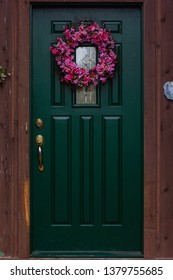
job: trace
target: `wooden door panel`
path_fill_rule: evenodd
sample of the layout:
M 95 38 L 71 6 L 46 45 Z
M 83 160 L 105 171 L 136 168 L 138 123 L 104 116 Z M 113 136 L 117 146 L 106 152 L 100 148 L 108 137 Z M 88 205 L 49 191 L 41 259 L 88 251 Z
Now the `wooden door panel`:
M 142 171 L 143 150 L 142 143 L 142 108 L 141 25 L 140 7 L 119 7 L 114 5 L 110 6 L 98 6 L 72 5 L 67 7 L 63 6 L 49 6 L 33 5 L 32 20 L 31 99 L 31 122 L 32 126 L 31 138 L 31 256 L 63 256 L 68 257 L 125 256 L 142 256 L 142 241 L 143 205 L 142 200 L 143 194 Z M 57 69 L 54 60 L 49 51 L 50 44 L 56 44 L 56 38 L 62 35 L 64 25 L 75 21 L 77 17 L 80 19 L 89 18 L 112 29 L 112 35 L 116 41 L 116 50 L 118 57 L 118 64 L 115 77 L 102 86 L 97 86 L 97 104 L 91 105 L 75 104 L 75 90 L 60 82 Z M 37 148 L 34 137 L 38 134 L 43 134 L 45 141 L 43 148 L 44 173 L 38 170 Z M 43 119 L 44 126 L 43 130 L 38 130 L 34 124 L 38 117 Z
M 52 169 L 54 172 L 52 173 L 53 191 L 52 189 L 53 195 L 53 199 L 52 203 L 54 207 L 52 214 L 54 217 L 54 225 L 56 224 L 71 225 L 71 134 L 71 118 L 68 116 L 59 116 L 61 117 L 55 116 L 57 117 L 53 117 L 53 125 L 52 130 L 53 134 L 52 139 L 53 144 L 52 151 L 53 158 Z

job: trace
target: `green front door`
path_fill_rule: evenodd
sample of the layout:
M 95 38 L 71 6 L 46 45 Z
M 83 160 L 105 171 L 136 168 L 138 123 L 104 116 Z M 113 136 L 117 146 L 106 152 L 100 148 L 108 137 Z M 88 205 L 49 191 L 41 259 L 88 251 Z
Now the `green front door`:
M 31 159 L 31 256 L 36 257 L 143 257 L 143 136 L 142 95 L 141 39 L 141 13 L 140 6 L 119 6 L 106 4 L 102 5 L 98 3 L 93 5 L 37 5 L 32 5 L 31 30 Z M 50 45 L 56 43 L 56 38 L 62 35 L 63 27 L 67 24 L 85 19 L 96 22 L 112 30 L 112 35 L 116 42 L 116 50 L 118 57 L 118 67 L 114 78 L 107 81 L 105 85 L 97 86 L 94 99 L 88 100 L 77 98 L 77 92 L 71 87 L 60 82 L 58 71 L 53 58 L 49 50 Z M 38 168 L 38 148 L 43 157 L 44 170 L 40 172 Z M 37 135 L 43 135 L 44 143 L 40 149 L 36 144 L 35 139 Z M 42 119 L 44 126 L 40 129 L 35 125 L 38 118 Z

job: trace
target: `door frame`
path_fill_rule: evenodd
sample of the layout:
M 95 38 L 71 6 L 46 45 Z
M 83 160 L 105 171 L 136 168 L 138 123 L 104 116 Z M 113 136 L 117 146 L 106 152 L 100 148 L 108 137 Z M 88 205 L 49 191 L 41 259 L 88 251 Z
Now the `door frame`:
M 13 1 L 11 8 L 14 12 L 12 17 L 14 36 L 13 40 L 14 52 L 13 64 L 14 66 L 12 79 L 14 94 L 12 101 L 13 114 L 14 120 L 17 120 L 17 126 L 15 121 L 13 125 L 15 138 L 14 147 L 12 158 L 13 173 L 14 177 L 13 184 L 12 203 L 14 211 L 12 215 L 13 235 L 12 243 L 13 253 L 13 257 L 24 258 L 30 258 L 30 197 L 29 199 L 30 188 L 29 151 L 30 135 L 29 128 L 30 112 L 29 108 L 30 100 L 30 68 L 29 70 L 30 60 L 29 56 L 30 36 L 29 22 L 30 16 L 30 4 L 39 3 L 64 3 L 63 0 L 23 0 L 19 1 Z M 144 259 L 148 258 L 153 259 L 157 257 L 157 240 L 159 240 L 159 204 L 156 202 L 159 201 L 159 172 L 160 164 L 159 160 L 160 132 L 159 126 L 160 120 L 160 98 L 159 94 L 160 88 L 160 83 L 159 74 L 161 62 L 161 57 L 159 41 L 160 41 L 160 24 L 158 24 L 160 20 L 160 1 L 150 0 L 138 0 L 134 1 L 128 0 L 108 0 L 106 2 L 115 3 L 141 5 L 143 13 L 143 30 L 144 38 L 143 43 L 144 65 Z M 97 2 L 100 3 L 105 0 L 91 0 L 85 1 L 77 0 L 74 2 L 87 3 Z M 72 3 L 75 1 L 69 0 L 65 3 Z

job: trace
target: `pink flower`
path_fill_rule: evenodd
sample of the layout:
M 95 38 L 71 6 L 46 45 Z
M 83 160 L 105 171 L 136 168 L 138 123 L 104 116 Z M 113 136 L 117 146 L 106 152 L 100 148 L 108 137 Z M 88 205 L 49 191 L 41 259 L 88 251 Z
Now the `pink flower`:
M 72 81 L 73 79 L 73 75 L 71 74 L 66 74 L 64 77 L 64 78 L 68 83 L 68 81 Z
M 74 27 L 70 28 L 68 27 L 64 28 L 64 32 L 65 40 L 61 38 L 57 38 L 57 43 L 55 47 L 51 46 L 50 49 L 51 53 L 55 56 L 56 61 L 63 74 L 60 81 L 64 81 L 67 83 L 71 83 L 77 86 L 87 86 L 92 83 L 96 86 L 100 82 L 104 84 L 108 78 L 113 76 L 116 64 L 116 55 L 114 51 L 115 44 L 111 36 L 109 31 L 101 27 L 95 22 L 89 26 L 83 22 L 76 31 Z M 89 70 L 81 68 L 75 63 L 74 58 L 74 54 L 76 47 L 80 44 L 85 43 L 88 42 L 96 45 L 98 50 L 98 62 L 96 66 Z
M 105 83 L 107 79 L 108 78 L 102 77 L 101 76 L 100 81 L 103 83 Z

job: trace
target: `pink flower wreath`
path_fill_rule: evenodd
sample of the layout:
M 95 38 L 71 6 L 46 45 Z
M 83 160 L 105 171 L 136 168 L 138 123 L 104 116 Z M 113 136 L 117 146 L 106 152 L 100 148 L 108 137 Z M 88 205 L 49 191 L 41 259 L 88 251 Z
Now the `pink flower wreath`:
M 112 78 L 115 69 L 116 63 L 116 55 L 114 51 L 115 43 L 109 31 L 104 28 L 100 26 L 95 22 L 90 25 L 83 23 L 79 27 L 77 31 L 74 27 L 65 27 L 63 33 L 66 39 L 57 38 L 57 43 L 55 47 L 51 46 L 50 51 L 55 55 L 55 59 L 57 64 L 61 70 L 62 74 L 61 81 L 64 81 L 69 84 L 70 83 L 73 85 L 80 87 L 86 87 L 92 84 L 96 85 L 100 82 L 104 84 L 108 78 Z M 74 53 L 76 48 L 83 43 L 90 43 L 97 46 L 98 52 L 98 64 L 89 70 L 79 67 L 74 61 Z

